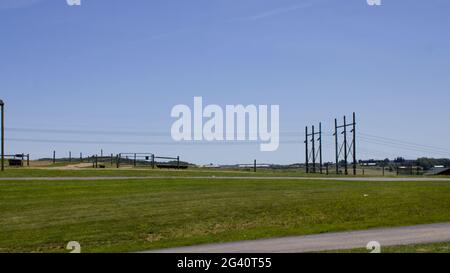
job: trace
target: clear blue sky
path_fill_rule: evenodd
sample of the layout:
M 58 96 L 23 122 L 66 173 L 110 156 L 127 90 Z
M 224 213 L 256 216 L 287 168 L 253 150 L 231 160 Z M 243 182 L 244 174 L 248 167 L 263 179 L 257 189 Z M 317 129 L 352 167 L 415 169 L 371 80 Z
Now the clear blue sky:
M 334 118 L 356 111 L 360 125 L 359 158 L 381 158 L 399 156 L 410 158 L 421 156 L 450 157 L 450 128 L 447 123 L 450 115 L 450 0 L 383 0 L 382 7 L 369 7 L 364 0 L 154 0 L 83 0 L 80 7 L 69 7 L 64 0 L 0 0 L 0 96 L 7 104 L 7 153 L 30 152 L 34 157 L 49 156 L 54 148 L 60 154 L 69 152 L 91 154 L 103 149 L 108 153 L 149 151 L 164 155 L 180 155 L 185 159 L 199 163 L 214 163 L 251 162 L 255 157 L 262 162 L 288 163 L 304 161 L 303 134 L 304 126 L 322 122 L 327 134 L 324 138 L 324 153 L 327 160 L 333 160 L 333 140 L 330 136 Z M 276 153 L 261 153 L 257 144 L 211 144 L 183 145 L 172 143 L 169 135 L 172 122 L 170 111 L 175 104 L 192 104 L 193 96 L 203 96 L 206 104 L 280 104 L 281 146 Z

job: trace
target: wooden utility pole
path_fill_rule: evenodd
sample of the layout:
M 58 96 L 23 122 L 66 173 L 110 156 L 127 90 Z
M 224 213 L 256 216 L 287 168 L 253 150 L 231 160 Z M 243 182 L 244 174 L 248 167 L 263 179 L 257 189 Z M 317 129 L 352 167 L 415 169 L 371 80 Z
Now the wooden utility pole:
M 352 141 L 353 147 L 353 174 L 356 175 L 357 173 L 357 168 L 356 143 L 356 115 L 354 111 L 353 113 L 353 127 L 352 131 L 353 135 L 353 143 Z
M 335 151 L 336 169 L 336 173 L 338 176 L 339 172 L 339 152 L 338 135 L 338 128 L 337 119 L 335 119 L 335 134 L 334 132 L 335 140 Z
M 309 142 L 308 127 L 306 127 L 305 130 L 305 163 L 306 173 L 309 173 L 309 145 L 308 147 Z
M 5 134 L 4 133 L 4 104 L 3 100 L 0 100 L 1 114 L 1 171 L 4 171 L 5 160 L 4 143 Z

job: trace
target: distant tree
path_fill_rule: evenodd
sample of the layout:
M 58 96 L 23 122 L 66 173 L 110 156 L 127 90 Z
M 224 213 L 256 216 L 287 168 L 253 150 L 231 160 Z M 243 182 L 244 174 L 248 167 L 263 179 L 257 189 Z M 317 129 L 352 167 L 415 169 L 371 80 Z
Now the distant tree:
M 404 163 L 406 160 L 402 157 L 396 157 L 398 158 L 394 159 L 394 163 Z
M 446 158 L 441 159 L 429 158 L 424 157 L 422 158 L 417 159 L 417 165 L 421 167 L 425 170 L 428 170 L 436 166 L 440 165 L 446 167 L 450 166 L 450 159 L 444 159 Z

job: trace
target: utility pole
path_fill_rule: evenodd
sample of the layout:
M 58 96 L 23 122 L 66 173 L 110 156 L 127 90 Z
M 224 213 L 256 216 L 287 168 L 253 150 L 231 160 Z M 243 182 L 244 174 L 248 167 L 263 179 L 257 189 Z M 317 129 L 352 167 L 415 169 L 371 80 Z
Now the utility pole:
M 322 154 L 322 136 L 321 123 L 319 123 L 319 132 L 315 132 L 315 126 L 312 126 L 312 131 L 310 135 L 308 132 L 308 127 L 306 127 L 305 132 L 305 148 L 306 168 L 306 172 L 309 173 L 309 160 L 311 156 L 312 158 L 312 173 L 316 173 L 317 161 L 317 155 L 319 155 L 320 174 L 321 173 L 322 174 L 323 163 Z M 311 142 L 312 148 L 311 154 L 310 156 L 309 150 L 308 143 Z M 318 150 L 318 154 L 316 151 L 316 143 L 318 141 L 319 145 Z M 318 135 L 318 137 L 316 140 L 316 135 Z M 309 140 L 309 137 L 311 137 L 311 140 Z
M 348 175 L 348 156 L 350 155 L 350 151 L 352 151 L 353 163 L 352 161 L 353 169 L 353 174 L 356 175 L 357 171 L 356 136 L 356 115 L 357 114 L 353 113 L 353 121 L 351 124 L 347 124 L 346 115 L 343 119 L 344 123 L 342 126 L 338 126 L 336 118 L 335 121 L 335 132 L 334 134 L 335 138 L 336 160 L 336 173 L 339 173 L 339 157 L 343 149 L 344 155 L 344 163 L 345 175 Z M 352 141 L 349 149 L 347 134 L 347 127 L 352 126 Z M 344 138 L 342 147 L 339 146 L 338 137 L 339 131 L 337 130 L 343 128 L 342 134 Z
M 309 173 L 309 149 L 308 144 L 309 140 L 308 135 L 309 137 L 308 132 L 308 127 L 306 127 L 305 132 L 305 159 L 306 173 Z
M 344 151 L 344 165 L 345 175 L 348 175 L 348 162 L 347 145 L 347 129 L 346 118 L 344 115 L 344 127 L 343 125 L 344 131 L 343 130 L 344 138 L 344 145 L 343 143 Z
M 339 172 L 339 152 L 338 135 L 338 128 L 337 119 L 335 119 L 335 134 L 334 132 L 335 140 L 335 150 L 336 168 L 336 173 L 338 176 Z
M 353 127 L 352 131 L 353 135 L 353 140 L 352 145 L 353 143 L 353 174 L 355 175 L 357 174 L 357 170 L 356 147 L 356 115 L 354 111 L 353 113 Z
M 315 129 L 313 125 L 312 127 L 312 135 L 311 133 L 312 138 L 311 143 L 312 141 L 312 159 L 313 169 L 313 173 L 316 173 L 316 162 L 315 145 Z
M 5 137 L 4 130 L 4 104 L 3 100 L 0 100 L 1 114 L 1 171 L 4 171 L 5 167 L 4 168 L 5 162 L 4 141 Z
M 322 150 L 322 127 L 320 122 L 319 124 L 319 140 L 318 138 L 319 142 L 319 160 L 320 174 L 324 173 L 323 172 L 322 167 L 323 169 L 323 165 Z

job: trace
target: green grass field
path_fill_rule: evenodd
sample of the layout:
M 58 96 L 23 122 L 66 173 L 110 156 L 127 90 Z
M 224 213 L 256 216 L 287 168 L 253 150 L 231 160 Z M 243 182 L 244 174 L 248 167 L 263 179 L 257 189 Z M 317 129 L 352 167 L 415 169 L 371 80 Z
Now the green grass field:
M 136 251 L 197 244 L 327 232 L 450 221 L 450 182 L 372 182 L 268 180 L 226 180 L 164 179 L 148 180 L 84 181 L 0 181 L 0 252 L 66 252 L 65 245 L 70 241 L 80 241 L 83 252 L 113 252 Z M 9 170 L 3 175 L 18 176 L 37 175 L 48 176 L 48 170 L 17 170 L 16 174 Z M 93 171 L 55 171 L 54 176 L 91 176 Z M 141 175 L 139 171 L 133 171 L 132 176 Z M 193 172 L 178 172 L 182 176 Z M 97 171 L 108 176 L 108 171 Z M 123 170 L 125 176 L 132 174 Z M 172 174 L 177 172 L 167 171 L 160 171 Z

